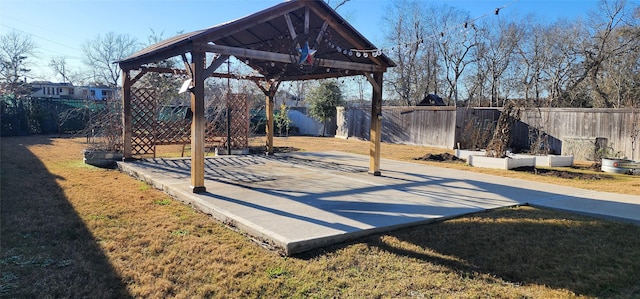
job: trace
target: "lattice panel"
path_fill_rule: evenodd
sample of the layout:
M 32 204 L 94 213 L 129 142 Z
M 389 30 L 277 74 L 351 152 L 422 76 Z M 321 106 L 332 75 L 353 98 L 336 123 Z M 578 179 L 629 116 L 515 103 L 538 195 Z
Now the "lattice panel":
M 155 154 L 155 137 L 157 104 L 154 95 L 151 90 L 144 88 L 140 88 L 138 89 L 133 89 L 131 93 L 132 123 L 133 130 L 132 135 L 132 154 L 136 155 L 151 154 Z
M 187 144 L 191 142 L 191 109 L 185 105 L 177 105 L 171 106 L 159 104 L 152 90 L 144 88 L 132 89 L 132 97 L 131 101 L 133 125 L 132 140 L 132 155 L 142 155 L 155 154 L 156 145 Z M 205 142 L 207 147 L 227 147 L 227 129 L 228 115 L 231 115 L 231 149 L 248 149 L 249 123 L 248 103 L 246 94 L 232 94 L 228 99 L 229 111 L 226 107 L 225 103 L 213 102 L 208 103 L 205 113 L 206 124 L 205 129 Z
M 229 105 L 231 108 L 231 149 L 244 149 L 248 148 L 249 124 L 249 114 L 248 103 L 246 94 L 232 94 L 229 99 Z

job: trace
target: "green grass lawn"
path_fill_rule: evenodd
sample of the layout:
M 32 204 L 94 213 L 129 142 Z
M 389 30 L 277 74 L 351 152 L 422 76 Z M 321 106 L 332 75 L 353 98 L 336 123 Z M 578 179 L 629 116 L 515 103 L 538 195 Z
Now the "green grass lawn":
M 308 252 L 292 257 L 283 257 L 262 247 L 241 232 L 237 232 L 220 223 L 117 171 L 95 168 L 82 163 L 83 140 L 36 137 L 1 138 L 0 283 L 0 298 L 36 298 L 59 297 L 112 298 L 142 297 L 159 298 L 425 298 L 571 298 L 575 297 L 640 298 L 640 227 L 582 216 L 524 206 L 500 209 L 368 237 Z

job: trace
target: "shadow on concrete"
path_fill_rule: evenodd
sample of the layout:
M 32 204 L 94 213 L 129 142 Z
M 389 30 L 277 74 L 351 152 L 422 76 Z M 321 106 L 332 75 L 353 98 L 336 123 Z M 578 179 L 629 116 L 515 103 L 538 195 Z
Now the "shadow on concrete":
M 2 268 L 2 275 L 0 279 L 0 297 L 11 298 L 127 298 L 131 297 L 122 281 L 79 216 L 56 181 L 66 179 L 49 172 L 43 163 L 29 151 L 28 147 L 34 145 L 51 145 L 51 139 L 40 136 L 8 138 L 3 137 L 1 141 L 1 185 L 2 195 L 0 215 L 1 230 L 1 246 L 0 264 Z

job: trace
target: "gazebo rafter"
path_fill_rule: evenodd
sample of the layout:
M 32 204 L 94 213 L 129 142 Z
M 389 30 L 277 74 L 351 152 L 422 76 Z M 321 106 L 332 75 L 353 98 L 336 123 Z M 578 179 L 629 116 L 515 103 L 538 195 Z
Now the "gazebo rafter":
M 204 81 L 210 77 L 245 79 L 255 82 L 265 96 L 266 114 L 267 152 L 273 153 L 273 120 L 274 98 L 281 81 L 311 80 L 361 75 L 365 76 L 372 86 L 370 173 L 380 176 L 380 150 L 383 73 L 395 64 L 383 53 L 379 55 L 353 55 L 352 49 L 377 49 L 373 45 L 324 2 L 320 0 L 291 0 L 227 23 L 205 29 L 178 35 L 148 47 L 118 62 L 123 72 L 123 146 L 125 158 L 131 158 L 132 119 L 131 114 L 131 88 L 144 74 L 152 72 L 187 76 L 191 79 L 190 83 L 192 119 L 191 124 L 191 185 L 194 192 L 206 192 L 204 184 Z M 259 75 L 244 75 L 215 72 L 232 56 L 256 71 Z M 172 57 L 181 57 L 186 69 L 163 68 L 148 64 L 159 62 Z M 134 71 L 139 72 L 132 77 Z

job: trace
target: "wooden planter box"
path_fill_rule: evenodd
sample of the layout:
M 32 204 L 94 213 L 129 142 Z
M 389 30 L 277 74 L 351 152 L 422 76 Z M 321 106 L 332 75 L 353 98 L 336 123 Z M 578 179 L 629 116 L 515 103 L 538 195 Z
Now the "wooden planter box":
M 539 156 L 525 155 L 517 154 L 513 156 L 516 158 L 535 158 L 535 166 L 550 167 L 568 167 L 573 165 L 574 160 L 574 156 L 565 156 L 553 155 Z
M 497 169 L 503 169 L 507 170 L 519 167 L 531 166 L 535 166 L 535 158 L 513 158 L 509 157 L 503 158 L 496 158 L 483 156 L 479 156 L 471 155 L 468 161 L 469 165 L 476 167 L 490 168 Z

